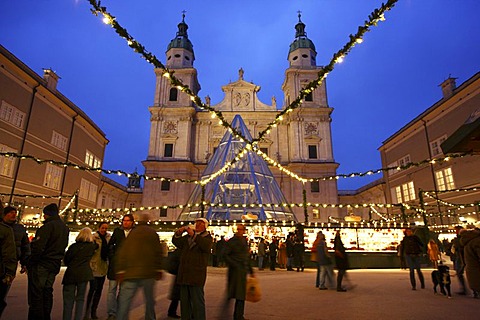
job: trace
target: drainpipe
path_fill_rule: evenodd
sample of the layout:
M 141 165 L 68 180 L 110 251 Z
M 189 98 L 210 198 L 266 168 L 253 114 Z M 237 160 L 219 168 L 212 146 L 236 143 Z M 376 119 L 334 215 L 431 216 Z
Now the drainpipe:
M 437 208 L 439 213 L 440 218 L 440 222 L 443 226 L 443 221 L 441 209 L 440 204 L 438 198 L 438 188 L 434 170 L 433 163 L 430 162 L 430 169 L 432 177 L 434 188 L 435 195 L 436 199 Z M 422 119 L 421 120 L 423 123 L 426 139 L 427 145 L 427 149 L 429 154 L 429 158 L 432 160 L 433 159 L 432 155 L 429 140 L 430 142 L 426 123 L 426 121 Z
M 29 124 L 31 117 L 32 112 L 35 99 L 35 96 L 37 92 L 37 88 L 42 84 L 39 83 L 33 88 L 31 100 L 30 102 L 28 115 L 25 128 L 19 153 L 23 155 L 25 143 L 26 142 Z M 16 167 L 10 196 L 9 201 L 10 205 L 12 203 L 13 197 L 15 190 L 15 188 L 18 177 L 21 161 L 18 161 L 18 165 Z
M 79 115 L 77 113 L 76 115 L 72 117 L 72 121 L 68 145 L 67 152 L 65 160 L 66 164 L 69 160 L 69 158 L 73 137 L 73 133 L 77 116 Z M 68 167 L 65 167 L 65 171 L 63 175 L 60 191 L 58 204 L 59 208 L 61 207 L 61 203 L 65 184 Z

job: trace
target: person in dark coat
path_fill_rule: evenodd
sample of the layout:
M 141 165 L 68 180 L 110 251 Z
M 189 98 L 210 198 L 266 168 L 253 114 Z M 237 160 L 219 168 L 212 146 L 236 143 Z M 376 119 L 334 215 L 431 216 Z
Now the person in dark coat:
M 414 272 L 416 270 L 421 284 L 421 288 L 424 289 L 425 287 L 424 277 L 421 268 L 421 258 L 423 251 L 423 244 L 418 236 L 414 235 L 412 229 L 405 229 L 405 236 L 401 243 L 401 247 L 410 271 L 410 279 L 412 290 L 416 290 L 416 284 Z
M 324 290 L 334 286 L 333 264 L 329 253 L 324 234 L 319 231 L 319 240 L 317 244 L 316 250 L 317 254 L 317 262 L 320 272 L 318 283 L 319 290 Z M 325 284 L 328 283 L 328 286 Z
M 117 320 L 127 320 L 129 316 L 130 305 L 136 292 L 141 288 L 145 298 L 145 309 L 144 320 L 156 320 L 155 307 L 155 299 L 154 295 L 156 282 L 162 278 L 162 263 L 163 255 L 162 248 L 159 237 L 155 230 L 147 224 L 149 217 L 147 214 L 142 214 L 138 226 L 132 230 L 119 249 L 117 255 L 116 267 L 115 265 L 117 280 L 120 285 L 120 291 L 118 297 L 118 301 Z
M 127 237 L 134 227 L 135 220 L 133 214 L 127 214 L 123 216 L 122 222 L 122 226 L 114 229 L 113 233 L 108 243 L 108 266 L 107 277 L 109 281 L 108 291 L 107 296 L 107 308 L 108 320 L 116 319 L 117 309 L 117 296 L 119 287 L 116 278 L 116 274 L 115 265 L 116 255 L 120 247 L 123 242 Z
M 204 218 L 196 218 L 194 227 L 188 226 L 184 226 L 176 230 L 172 239 L 173 244 L 181 250 L 180 264 L 176 282 L 180 285 L 181 297 L 181 318 L 185 320 L 194 318 L 196 320 L 202 320 L 206 319 L 205 301 L 204 294 L 204 286 L 206 281 L 208 260 L 213 242 L 212 236 L 206 229 L 208 226 L 208 221 Z
M 9 289 L 15 277 L 18 261 L 17 263 L 17 258 L 14 234 L 13 230 L 8 225 L 3 222 L 0 222 L 0 268 L 0 318 L 7 305 L 6 301 L 6 297 Z
M 294 271 L 293 267 L 294 253 L 294 233 L 292 232 L 290 232 L 288 236 L 287 234 L 286 244 L 287 260 L 287 271 Z
M 272 240 L 268 247 L 269 249 L 270 268 L 270 270 L 275 271 L 277 255 L 278 246 L 277 241 L 275 238 L 272 238 Z
M 87 283 L 94 278 L 92 270 L 90 266 L 90 261 L 94 253 L 98 246 L 94 241 L 91 228 L 86 227 L 81 230 L 76 238 L 76 242 L 69 247 L 64 258 L 64 263 L 67 267 L 62 281 L 63 287 L 63 320 L 69 320 L 73 319 L 78 320 L 82 319 Z M 74 304 L 75 306 L 75 311 L 73 314 Z
M 465 229 L 461 226 L 455 226 L 456 237 L 452 241 L 451 251 L 453 264 L 455 271 L 455 273 L 460 285 L 460 291 L 456 292 L 457 294 L 462 295 L 467 295 L 467 288 L 465 283 L 465 279 L 464 275 L 465 271 L 464 248 L 461 242 L 461 238 L 460 234 Z
M 238 224 L 236 234 L 227 243 L 224 256 L 228 267 L 227 292 L 227 300 L 235 299 L 235 304 L 233 318 L 235 320 L 244 320 L 244 313 L 246 292 L 247 274 L 254 277 L 253 270 L 250 263 L 249 248 L 247 240 L 244 236 L 246 229 L 243 224 Z
M 64 258 L 66 248 L 68 244 L 69 230 L 65 224 L 59 216 L 58 206 L 54 203 L 48 205 L 42 210 L 45 218 L 44 225 L 37 230 L 35 237 L 31 243 L 31 255 L 27 262 L 28 280 L 28 299 L 29 307 L 28 320 L 35 319 L 49 320 L 51 317 L 51 312 L 53 305 L 53 287 L 56 275 L 59 273 L 62 259 Z
M 303 273 L 305 264 L 304 260 L 305 248 L 304 241 L 303 237 L 297 235 L 294 238 L 294 259 L 297 270 L 297 272 L 302 271 Z
M 460 241 L 464 248 L 464 252 L 465 270 L 470 288 L 473 292 L 473 297 L 479 300 L 480 296 L 480 232 L 479 228 L 474 230 L 465 230 L 460 233 L 461 238 Z
M 30 244 L 27 232 L 25 227 L 21 224 L 17 223 L 17 211 L 15 207 L 8 206 L 3 209 L 3 214 L 2 218 L 3 222 L 13 230 L 15 246 L 16 250 L 16 259 L 20 262 L 21 266 L 20 273 L 25 273 L 26 269 L 26 264 L 31 252 L 30 248 Z M 0 282 L 0 318 L 3 309 L 6 305 L 5 299 L 11 286 L 3 282 Z
M 171 300 L 167 313 L 167 317 L 177 319 L 182 318 L 177 315 L 177 311 L 180 300 L 180 286 L 177 282 L 177 277 L 180 261 L 181 250 L 177 248 L 172 252 L 168 254 L 168 262 L 167 271 L 174 276 L 171 286 L 169 299 Z
M 334 240 L 335 260 L 336 266 L 338 270 L 337 279 L 337 292 L 346 292 L 346 288 L 342 287 L 342 282 L 347 270 L 349 266 L 348 256 L 340 235 L 340 230 L 337 230 Z
M 24 225 L 17 222 L 17 212 L 16 208 L 9 206 L 4 209 L 3 214 L 3 222 L 12 228 L 14 233 L 15 243 L 16 247 L 17 259 L 20 263 L 21 267 L 20 273 L 25 273 L 26 269 L 26 264 L 31 254 L 30 242 L 28 236 L 27 230 Z

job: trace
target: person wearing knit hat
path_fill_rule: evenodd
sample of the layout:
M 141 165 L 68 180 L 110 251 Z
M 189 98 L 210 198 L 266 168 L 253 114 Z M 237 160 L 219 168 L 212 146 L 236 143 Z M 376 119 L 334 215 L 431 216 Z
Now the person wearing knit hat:
M 56 276 L 60 270 L 62 260 L 65 254 L 65 250 L 68 244 L 69 234 L 69 230 L 59 215 L 58 206 L 53 203 L 46 206 L 43 210 L 45 219 L 43 226 L 36 231 L 35 237 L 31 243 L 31 255 L 27 262 L 28 290 L 28 302 L 29 306 L 28 319 L 35 319 L 40 318 L 45 319 L 49 319 L 53 305 L 53 288 Z
M 208 226 L 208 220 L 204 218 L 197 218 L 196 217 L 195 222 L 197 221 L 201 221 L 205 224 L 205 228 L 209 227 Z
M 44 215 L 53 216 L 55 216 L 59 214 L 59 210 L 57 205 L 54 203 L 50 203 L 52 204 L 47 205 L 43 210 Z

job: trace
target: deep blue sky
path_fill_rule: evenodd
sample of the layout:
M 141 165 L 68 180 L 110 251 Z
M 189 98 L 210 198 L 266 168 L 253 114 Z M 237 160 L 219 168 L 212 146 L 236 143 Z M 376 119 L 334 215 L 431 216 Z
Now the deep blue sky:
M 386 13 L 386 21 L 373 28 L 364 39 L 327 78 L 328 102 L 333 109 L 332 134 L 335 159 L 340 165 L 338 173 L 360 172 L 381 167 L 379 148 L 381 143 L 416 116 L 441 98 L 441 89 L 437 86 L 450 75 L 460 84 L 480 70 L 480 0 L 400 0 L 393 10 Z M 224 99 L 220 86 L 237 79 L 240 66 L 245 70 L 245 79 L 261 86 L 260 99 L 268 104 L 274 94 L 279 102 L 284 101 L 281 86 L 288 63 L 287 58 L 289 45 L 294 38 L 297 11 L 301 10 L 308 37 L 316 44 L 318 65 L 328 64 L 331 56 L 348 41 L 348 35 L 355 32 L 373 9 L 382 5 L 378 0 L 318 0 L 302 1 L 280 0 L 215 1 L 103 0 L 103 4 L 134 37 L 164 63 L 166 46 L 176 33 L 182 10 L 186 10 L 189 37 L 194 46 L 198 76 L 201 86 L 200 97 L 211 96 L 213 105 Z M 82 109 L 102 128 L 110 141 L 105 154 L 104 168 L 144 172 L 141 163 L 147 156 L 150 125 L 148 107 L 153 104 L 155 79 L 153 67 L 131 50 L 113 30 L 90 13 L 90 6 L 87 0 L 9 0 L 0 2 L 0 43 L 38 73 L 42 75 L 42 68 L 53 68 L 61 78 L 57 89 Z M 356 189 L 381 175 L 368 179 L 343 179 L 339 181 L 339 189 Z

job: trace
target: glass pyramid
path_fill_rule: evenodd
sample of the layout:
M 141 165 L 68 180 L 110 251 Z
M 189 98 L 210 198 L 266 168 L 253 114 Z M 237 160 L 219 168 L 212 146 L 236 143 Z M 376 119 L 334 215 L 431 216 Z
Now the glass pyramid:
M 288 221 L 297 221 L 290 207 L 281 205 L 287 203 L 281 190 L 264 159 L 254 151 L 250 150 L 223 173 L 217 176 L 205 186 L 204 201 L 215 205 L 204 207 L 204 217 L 209 220 L 256 220 L 265 221 L 269 220 Z M 240 140 L 227 131 L 221 141 L 202 175 L 202 179 L 209 178 L 237 156 L 240 151 L 246 146 L 246 142 Z M 191 221 L 203 215 L 199 206 L 192 206 L 183 208 L 178 220 L 183 221 Z M 240 115 L 235 115 L 231 125 L 246 138 L 252 140 L 250 133 Z M 202 187 L 198 184 L 193 191 L 188 202 L 190 204 L 198 204 L 202 202 Z

